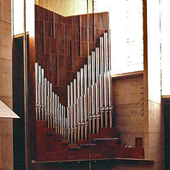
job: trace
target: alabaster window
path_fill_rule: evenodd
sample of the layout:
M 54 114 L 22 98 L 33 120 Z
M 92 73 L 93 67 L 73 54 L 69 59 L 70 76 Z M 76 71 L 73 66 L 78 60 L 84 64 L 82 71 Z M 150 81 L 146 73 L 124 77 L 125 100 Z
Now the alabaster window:
M 21 0 L 13 0 L 13 17 L 12 15 L 13 21 L 13 34 L 16 35 L 23 34 L 24 30 L 24 9 L 23 5 L 24 6 L 23 2 L 25 1 Z M 31 23 L 30 18 L 30 14 L 33 13 L 31 10 L 29 10 L 32 3 L 34 3 L 34 1 L 32 0 L 26 0 L 26 30 L 28 33 L 29 29 L 30 21 Z
M 160 28 L 161 34 L 161 54 L 162 64 L 161 62 L 162 68 L 162 95 L 170 95 L 170 75 L 169 77 L 170 69 L 170 65 L 169 67 L 170 59 L 170 50 L 169 46 L 170 40 L 170 23 L 169 18 L 170 12 L 169 8 L 170 6 L 170 2 L 167 0 L 161 0 L 160 6 L 161 12 L 160 14 L 161 18 Z
M 143 70 L 143 19 L 142 15 L 143 15 L 142 11 L 143 9 L 141 0 L 118 0 L 120 1 L 114 0 L 104 0 L 106 1 L 98 0 L 94 0 L 94 12 L 101 12 L 108 11 L 109 13 L 109 18 L 111 33 L 111 45 L 112 67 L 112 74 L 117 74 L 130 72 L 141 71 Z

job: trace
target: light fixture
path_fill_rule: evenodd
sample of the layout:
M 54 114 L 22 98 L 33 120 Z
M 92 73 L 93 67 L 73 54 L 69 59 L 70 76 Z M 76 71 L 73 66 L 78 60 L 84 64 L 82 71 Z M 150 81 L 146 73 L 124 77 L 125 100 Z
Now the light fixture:
M 0 100 L 0 118 L 21 118 L 16 114 L 6 105 Z

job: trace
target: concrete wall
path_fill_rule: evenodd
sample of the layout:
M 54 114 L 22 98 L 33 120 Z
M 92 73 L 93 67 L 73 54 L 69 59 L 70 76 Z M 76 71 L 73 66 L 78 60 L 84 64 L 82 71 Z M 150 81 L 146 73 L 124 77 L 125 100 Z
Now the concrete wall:
M 151 99 L 144 102 L 142 98 L 144 97 L 143 92 L 147 93 L 143 88 L 143 75 L 137 75 L 139 76 L 134 76 L 113 78 L 113 100 L 115 112 L 115 124 L 117 129 L 120 134 L 120 139 L 123 145 L 125 143 L 131 146 L 135 146 L 135 137 L 142 137 L 143 141 L 143 145 L 145 153 L 145 159 L 154 160 L 155 164 L 142 164 L 138 165 L 126 164 L 119 164 L 112 166 L 117 170 L 125 170 L 129 169 L 140 170 L 148 170 L 146 169 L 156 170 L 165 169 L 164 159 L 164 129 L 163 114 L 161 111 L 161 103 L 151 100 Z M 147 109 L 142 110 L 143 108 L 143 103 Z
M 161 88 L 160 84 L 161 80 L 160 74 L 161 75 L 160 69 L 161 71 L 160 64 L 161 63 L 160 56 L 161 56 L 160 51 L 160 32 L 159 28 L 160 20 L 160 14 L 159 12 L 160 4 L 159 0 L 157 0 L 153 2 L 147 0 L 148 15 L 147 19 L 148 27 L 148 49 L 147 64 L 148 62 L 147 69 L 144 71 L 147 72 L 147 76 L 148 81 L 146 82 L 148 85 L 148 90 L 144 92 L 147 94 L 148 92 L 148 97 L 147 101 L 148 111 L 147 113 L 148 117 L 148 144 L 149 148 L 148 153 L 148 158 L 151 159 L 155 160 L 156 164 L 164 170 L 164 166 L 160 166 L 164 163 L 164 154 L 165 156 L 164 149 L 164 127 L 163 114 L 161 111 Z M 159 168 L 155 168 L 156 170 L 161 169 Z
M 0 0 L 0 100 L 1 100 L 7 105 L 11 108 L 12 108 L 12 50 L 11 19 L 11 0 Z M 0 118 L 0 170 L 12 170 L 13 168 L 13 121 L 10 119 L 4 119 Z
M 57 13 L 64 16 L 77 15 L 82 14 L 86 14 L 87 12 L 87 0 L 36 0 L 36 4 L 48 9 Z M 92 12 L 92 0 L 89 0 L 89 6 L 88 4 L 89 10 L 89 12 Z
M 142 138 L 144 143 L 144 137 L 145 138 L 144 134 L 145 122 L 143 115 L 142 116 L 143 112 L 141 111 L 143 106 L 141 105 L 143 96 L 141 87 L 143 86 L 143 75 L 138 75 L 140 76 L 121 78 L 113 78 L 113 82 L 112 86 L 113 92 L 113 101 L 115 112 L 115 124 L 117 129 L 120 134 L 120 138 L 122 142 L 122 143 L 126 143 L 128 145 L 136 147 L 135 146 L 135 138 L 139 137 L 143 137 Z M 144 148 L 145 146 L 145 142 L 144 144 L 143 142 Z

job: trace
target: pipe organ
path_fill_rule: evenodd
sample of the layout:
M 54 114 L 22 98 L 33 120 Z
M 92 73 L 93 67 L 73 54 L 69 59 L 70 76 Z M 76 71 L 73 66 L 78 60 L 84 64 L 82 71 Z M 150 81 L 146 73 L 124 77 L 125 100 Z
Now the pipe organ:
M 55 130 L 55 134 L 60 135 L 63 137 L 61 138 L 66 138 L 67 130 L 68 129 L 67 126 L 68 122 L 66 116 L 66 110 L 65 106 L 62 105 L 59 99 L 59 96 L 52 91 L 52 83 L 46 78 L 44 78 L 44 69 L 39 66 L 38 63 L 35 63 L 35 77 L 36 77 L 35 81 L 36 85 L 35 84 L 36 90 L 36 120 L 39 121 L 46 121 L 46 126 L 49 128 L 54 128 Z
M 120 143 L 114 121 L 113 117 L 112 91 L 111 62 L 110 31 L 107 30 L 107 24 L 104 22 L 98 22 L 98 20 L 107 20 L 108 14 L 92 14 L 89 16 L 90 20 L 90 33 L 89 44 L 90 54 L 86 54 L 87 45 L 87 41 L 84 35 L 87 28 L 86 15 L 67 17 L 63 17 L 40 7 L 36 6 L 36 21 L 37 25 L 35 38 L 35 42 L 37 58 L 36 59 L 32 56 L 35 60 L 34 66 L 35 70 L 34 80 L 32 86 L 35 87 L 35 97 L 30 103 L 35 100 L 35 122 L 36 126 L 35 137 L 35 159 L 39 161 L 83 160 L 92 159 L 123 157 L 143 158 L 144 152 L 143 147 L 125 147 Z M 80 29 L 77 37 L 75 30 Z M 68 31 L 74 28 L 72 34 Z M 67 70 L 63 72 L 62 68 Z M 46 16 L 44 20 L 44 13 Z M 68 47 L 71 48 L 69 52 Z
M 36 121 L 46 121 L 47 128 L 55 128 L 55 135 L 61 135 L 62 139 L 68 139 L 70 144 L 76 144 L 78 140 L 88 140 L 88 134 L 99 134 L 100 127 L 112 128 L 113 124 L 113 120 L 112 115 L 113 110 L 111 96 L 111 62 L 108 56 L 108 33 L 104 33 L 104 38 L 100 36 L 100 48 L 96 47 L 95 51 L 92 51 L 88 58 L 88 63 L 83 66 L 77 73 L 77 79 L 74 79 L 67 87 L 67 107 L 61 104 L 59 97 L 53 92 L 52 87 L 52 83 L 48 79 L 44 77 L 44 69 L 37 63 L 35 63 L 35 70 L 36 104 Z
M 108 59 L 108 52 L 104 52 L 108 47 L 108 42 L 107 40 L 108 34 L 104 32 L 104 40 L 102 36 L 100 39 L 100 47 L 104 49 L 101 50 L 97 47 L 88 57 L 88 63 L 84 65 L 84 67 L 80 69 L 77 73 L 77 81 L 75 78 L 67 87 L 67 98 L 68 104 L 67 108 L 68 128 L 68 138 L 71 144 L 78 143 L 76 139 L 87 140 L 89 134 L 99 134 L 100 127 L 112 127 L 112 121 L 113 123 L 112 114 L 113 107 L 112 109 L 111 92 L 111 77 L 110 72 L 111 64 Z

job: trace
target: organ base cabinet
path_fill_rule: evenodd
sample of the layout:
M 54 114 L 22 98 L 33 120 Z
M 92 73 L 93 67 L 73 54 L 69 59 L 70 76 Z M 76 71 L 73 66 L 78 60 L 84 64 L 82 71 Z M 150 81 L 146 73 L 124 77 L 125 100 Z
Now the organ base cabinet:
M 115 128 L 100 128 L 100 134 L 93 134 L 89 135 L 87 140 L 79 140 L 78 139 L 77 144 L 69 144 L 69 140 L 62 140 L 62 137 L 58 135 L 55 135 L 54 130 L 53 128 L 46 128 L 46 122 L 40 122 L 40 121 L 36 123 L 37 125 L 37 151 L 36 160 L 39 161 L 57 161 L 78 160 L 82 160 L 108 158 L 140 158 L 140 159 L 144 158 L 144 149 L 141 147 L 128 147 L 119 144 L 119 139 L 117 136 L 117 132 Z

